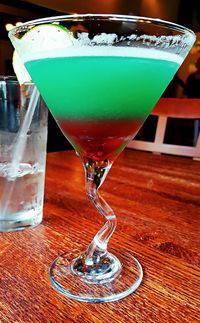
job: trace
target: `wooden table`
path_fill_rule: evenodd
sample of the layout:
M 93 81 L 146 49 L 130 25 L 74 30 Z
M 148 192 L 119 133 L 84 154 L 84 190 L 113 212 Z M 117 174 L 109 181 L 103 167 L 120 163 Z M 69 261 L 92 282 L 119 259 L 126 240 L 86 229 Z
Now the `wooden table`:
M 44 216 L 43 224 L 34 229 L 15 233 L 0 233 L 0 323 L 71 322 L 81 323 L 88 322 L 120 322 L 189 323 L 200 322 L 200 275 L 199 271 L 200 261 L 199 253 L 200 239 L 200 163 L 187 158 L 179 157 L 162 156 L 130 150 L 126 150 L 118 159 L 109 174 L 101 190 L 104 197 L 118 214 L 118 227 L 109 245 L 114 248 L 122 247 L 134 253 L 144 268 L 144 281 L 135 293 L 123 300 L 116 302 L 104 304 L 98 304 L 80 303 L 66 298 L 55 291 L 50 285 L 48 277 L 48 267 L 57 255 L 75 248 L 84 249 L 101 226 L 104 221 L 91 206 L 84 193 L 84 183 L 82 165 L 73 151 L 48 154 L 47 165 Z

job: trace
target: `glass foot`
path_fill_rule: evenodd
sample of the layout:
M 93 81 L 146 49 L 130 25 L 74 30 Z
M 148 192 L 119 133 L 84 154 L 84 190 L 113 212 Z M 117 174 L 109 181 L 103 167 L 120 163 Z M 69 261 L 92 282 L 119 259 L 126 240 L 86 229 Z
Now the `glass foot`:
M 62 294 L 70 298 L 78 301 L 91 302 L 95 303 L 115 301 L 119 300 L 127 296 L 136 290 L 142 282 L 143 274 L 142 268 L 138 260 L 126 251 L 120 250 L 112 253 L 108 253 L 107 257 L 111 263 L 113 269 L 113 261 L 116 262 L 115 273 L 111 278 L 109 274 L 109 270 L 105 269 L 105 273 L 102 273 L 102 280 L 94 280 L 99 275 L 93 275 L 93 272 L 89 275 L 80 274 L 79 269 L 82 271 L 80 252 L 66 253 L 60 256 L 54 261 L 49 270 L 50 280 L 53 287 Z M 78 263 L 81 267 L 77 266 L 77 259 L 79 259 Z M 105 268 L 107 268 L 106 261 L 105 262 Z

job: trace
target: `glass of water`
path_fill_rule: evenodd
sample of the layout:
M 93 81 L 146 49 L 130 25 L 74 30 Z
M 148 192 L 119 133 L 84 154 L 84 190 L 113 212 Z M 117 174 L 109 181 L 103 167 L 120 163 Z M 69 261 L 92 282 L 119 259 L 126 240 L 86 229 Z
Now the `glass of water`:
M 31 97 L 34 92 L 34 84 L 30 82 L 20 86 L 15 77 L 10 77 L 0 76 L 0 231 L 15 231 L 36 226 L 42 221 L 43 213 L 44 185 L 46 158 L 47 124 L 48 111 L 43 101 L 40 96 L 37 98 L 32 116 L 26 112 L 30 111 Z

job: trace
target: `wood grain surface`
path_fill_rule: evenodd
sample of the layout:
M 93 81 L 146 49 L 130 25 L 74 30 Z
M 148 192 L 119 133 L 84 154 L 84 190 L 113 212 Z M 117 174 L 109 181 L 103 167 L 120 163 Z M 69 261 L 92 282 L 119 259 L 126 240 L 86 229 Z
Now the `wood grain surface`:
M 84 176 L 82 166 L 79 159 L 73 151 L 54 153 L 48 153 L 47 164 L 44 215 L 43 223 L 36 228 L 20 232 L 6 233 L 0 233 L 0 323 L 33 323 L 37 322 L 46 323 L 74 322 L 79 323 L 101 322 L 166 323 L 191 323 L 200 322 L 200 259 L 199 255 L 200 237 L 200 163 L 187 158 L 151 154 L 126 149 L 115 163 L 102 188 L 102 196 L 107 200 L 118 216 L 118 227 L 110 242 L 110 248 L 123 248 L 133 253 L 141 263 L 144 269 L 144 279 L 142 284 L 135 293 L 120 301 L 111 303 L 101 304 L 80 303 L 66 298 L 55 291 L 49 283 L 48 272 L 49 266 L 58 254 L 75 249 L 84 250 L 104 221 L 91 206 L 84 193 Z

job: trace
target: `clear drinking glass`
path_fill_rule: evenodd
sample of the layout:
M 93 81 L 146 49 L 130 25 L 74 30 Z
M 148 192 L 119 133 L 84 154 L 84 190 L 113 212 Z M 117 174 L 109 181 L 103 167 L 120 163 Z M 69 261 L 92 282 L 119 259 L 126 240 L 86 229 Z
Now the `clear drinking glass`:
M 187 55 L 195 40 L 195 34 L 186 28 L 172 23 L 150 18 L 114 15 L 95 15 L 87 14 L 56 17 L 42 19 L 30 22 L 12 30 L 9 35 L 11 40 L 60 127 L 79 155 L 85 169 L 86 189 L 86 194 L 96 209 L 105 219 L 105 224 L 97 233 L 86 250 L 82 252 L 68 252 L 58 257 L 53 263 L 50 269 L 50 280 L 55 289 L 67 296 L 78 301 L 97 302 L 115 301 L 128 295 L 138 288 L 143 278 L 143 272 L 140 264 L 131 253 L 120 249 L 111 252 L 107 250 L 107 246 L 116 226 L 116 217 L 114 212 L 100 195 L 98 191 L 116 158 L 137 132 L 180 66 Z
M 43 101 L 39 95 L 33 114 L 29 121 L 27 111 L 30 111 L 30 106 L 32 103 L 32 97 L 35 86 L 31 81 L 20 86 L 15 77 L 10 77 L 0 76 L 0 231 L 15 231 L 36 226 L 42 221 L 43 213 L 44 184 L 46 157 L 47 127 L 47 121 L 48 111 Z

